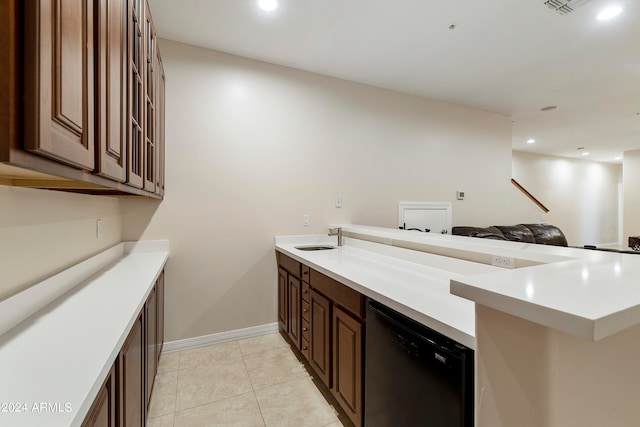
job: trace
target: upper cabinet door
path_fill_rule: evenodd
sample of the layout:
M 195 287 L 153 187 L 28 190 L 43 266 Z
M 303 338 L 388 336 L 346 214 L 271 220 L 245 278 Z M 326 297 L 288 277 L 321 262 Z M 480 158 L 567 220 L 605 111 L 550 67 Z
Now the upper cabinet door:
M 94 45 L 93 2 L 84 0 L 32 0 L 23 3 L 25 10 L 25 123 L 24 149 L 82 169 L 95 170 L 94 133 Z
M 156 46 L 156 75 L 157 79 L 156 96 L 156 147 L 157 156 L 156 187 L 156 194 L 164 195 L 165 183 L 165 132 L 165 92 L 166 78 L 159 48 Z
M 97 60 L 96 86 L 98 98 L 96 102 L 97 115 L 96 130 L 96 137 L 98 158 L 97 173 L 120 182 L 126 181 L 126 104 L 127 48 L 126 44 L 127 36 L 127 15 L 126 0 L 97 0 L 96 56 Z
M 127 184 L 142 189 L 144 185 L 144 127 L 144 78 L 145 58 L 143 33 L 144 21 L 144 8 L 139 0 L 127 0 L 128 38 L 128 53 L 127 101 Z
M 157 62 L 156 53 L 156 35 L 150 12 L 148 1 L 145 0 L 145 23 L 144 27 L 145 35 L 145 97 L 145 133 L 144 156 L 145 161 L 144 170 L 144 189 L 151 192 L 156 192 L 157 162 L 156 125 L 156 90 L 157 86 L 156 75 L 156 66 Z

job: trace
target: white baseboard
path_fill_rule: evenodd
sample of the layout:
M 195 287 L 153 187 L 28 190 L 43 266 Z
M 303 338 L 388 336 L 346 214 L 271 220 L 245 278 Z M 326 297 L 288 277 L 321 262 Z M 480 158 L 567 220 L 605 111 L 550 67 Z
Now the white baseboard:
M 214 334 L 163 343 L 163 353 L 168 353 L 186 350 L 218 343 L 253 337 L 273 333 L 278 331 L 278 322 L 274 323 L 262 325 L 241 329 L 223 332 Z

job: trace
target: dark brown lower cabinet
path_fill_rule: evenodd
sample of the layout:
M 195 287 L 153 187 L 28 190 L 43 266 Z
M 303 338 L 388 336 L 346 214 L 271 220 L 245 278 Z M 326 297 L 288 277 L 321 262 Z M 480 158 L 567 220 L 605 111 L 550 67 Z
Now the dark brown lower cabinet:
M 146 323 L 145 328 L 146 338 L 145 336 L 146 350 L 145 377 L 145 387 L 146 391 L 145 400 L 145 410 L 148 410 L 151 398 L 151 394 L 156 373 L 158 360 L 157 355 L 157 285 L 151 292 L 145 305 L 145 319 Z
M 278 314 L 279 328 L 284 332 L 288 332 L 289 326 L 288 294 L 288 279 L 287 281 L 288 274 L 286 270 L 282 268 L 278 268 Z
M 289 296 L 288 300 L 289 304 L 289 329 L 288 334 L 291 340 L 297 349 L 301 348 L 301 302 L 301 281 L 297 278 L 290 275 L 288 277 L 288 288 Z
M 116 374 L 114 366 L 99 391 L 81 427 L 117 427 L 116 412 Z
M 363 383 L 362 379 L 363 371 L 363 362 L 362 345 L 363 341 L 362 324 L 357 320 L 337 307 L 334 307 L 333 316 L 333 383 L 332 392 L 353 423 L 357 426 L 362 425 L 363 403 Z
M 283 254 L 278 252 L 278 317 L 280 329 L 308 363 L 308 369 L 318 377 L 335 398 L 338 404 L 356 427 L 363 426 L 364 388 L 363 375 L 364 359 L 363 348 L 364 344 L 365 300 L 363 295 L 351 288 Z M 292 271 L 301 276 L 302 280 L 298 279 Z
M 157 292 L 157 309 L 156 318 L 157 316 L 156 344 L 157 350 L 156 349 L 157 362 L 155 363 L 159 364 L 160 355 L 163 349 L 164 337 L 164 296 L 165 292 L 164 279 L 164 270 L 160 274 L 156 284 Z M 157 365 L 156 367 L 156 374 L 157 372 Z
M 137 317 L 118 355 L 111 372 L 100 390 L 83 422 L 82 427 L 144 427 L 158 365 L 159 357 L 164 342 L 164 272 L 162 272 L 148 297 L 144 307 Z
M 331 302 L 315 290 L 310 290 L 310 342 L 309 363 L 327 387 L 331 387 L 331 373 L 330 369 L 331 365 Z
M 122 348 L 118 357 L 118 371 L 119 417 L 120 421 L 119 426 L 124 427 L 144 427 L 145 419 L 145 388 L 144 384 L 145 366 L 145 345 L 144 341 L 145 337 L 144 329 L 144 313 L 141 313 L 136 320 Z

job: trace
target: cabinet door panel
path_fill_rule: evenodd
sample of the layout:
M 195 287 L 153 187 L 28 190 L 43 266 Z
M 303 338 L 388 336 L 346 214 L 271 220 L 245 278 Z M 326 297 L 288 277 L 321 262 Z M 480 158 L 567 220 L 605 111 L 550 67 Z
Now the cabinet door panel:
M 318 375 L 327 386 L 331 387 L 330 365 L 331 367 L 331 304 L 329 300 L 313 290 L 310 290 L 310 341 L 309 362 Z
M 135 322 L 129 335 L 123 346 L 119 356 L 119 414 L 121 427 L 143 427 L 145 420 L 145 408 L 144 403 L 145 399 L 144 374 L 144 344 L 143 315 L 142 313 Z
M 288 319 L 289 319 L 288 308 L 288 292 L 287 271 L 281 268 L 278 268 L 278 318 L 280 330 L 284 332 L 288 332 L 289 328 L 289 324 Z
M 289 336 L 296 347 L 300 350 L 301 344 L 300 328 L 301 326 L 301 284 L 300 280 L 290 275 L 288 276 L 289 290 Z
M 165 91 L 166 79 L 159 49 L 156 47 L 157 52 L 156 55 L 157 62 L 156 67 L 157 84 L 156 93 L 156 132 L 157 172 L 156 178 L 157 182 L 156 189 L 157 194 L 163 195 L 165 187 L 165 130 L 164 126 L 165 120 Z
M 97 173 L 121 182 L 126 180 L 126 123 L 125 119 L 126 103 L 126 13 L 125 0 L 99 0 L 98 20 L 96 51 L 97 63 L 97 90 L 98 98 L 96 104 L 98 120 L 96 124 L 98 162 Z
M 144 141 L 144 115 L 143 111 L 144 99 L 143 72 L 144 66 L 144 42 L 143 35 L 144 11 L 140 0 L 127 0 L 128 57 L 127 90 L 128 97 L 127 102 L 127 183 L 132 186 L 143 189 Z
M 113 368 L 98 393 L 85 419 L 82 424 L 82 427 L 116 427 L 116 396 L 115 389 L 116 385 L 115 372 Z
M 54 0 L 25 1 L 25 132 L 24 149 L 82 169 L 93 170 L 95 165 L 94 134 L 94 53 L 93 2 L 81 0 L 58 1 Z
M 154 26 L 152 20 L 148 2 L 145 0 L 145 11 L 144 28 L 146 53 L 144 62 L 145 96 L 144 102 L 145 108 L 144 125 L 144 135 L 145 135 L 143 152 L 144 160 L 144 189 L 151 192 L 156 192 L 157 167 L 156 125 L 155 127 L 156 115 L 156 66 L 157 62 L 156 53 L 156 35 Z
M 164 340 L 164 322 L 165 304 L 164 297 L 165 293 L 164 274 L 164 269 L 160 275 L 157 281 L 156 288 L 157 286 L 157 332 L 156 345 L 157 349 L 156 351 L 158 362 L 159 363 L 160 356 L 163 348 Z M 156 370 L 157 372 L 157 365 Z
M 332 392 L 353 423 L 357 426 L 362 425 L 362 407 L 363 403 L 362 392 L 362 342 L 362 326 L 357 320 L 338 308 L 334 306 L 333 323 L 333 385 Z
M 145 305 L 145 322 L 146 344 L 146 355 L 145 374 L 146 382 L 145 386 L 146 390 L 145 403 L 146 403 L 145 408 L 148 409 L 150 403 L 152 390 L 155 378 L 157 359 L 157 341 L 157 288 L 154 288 L 150 294 Z

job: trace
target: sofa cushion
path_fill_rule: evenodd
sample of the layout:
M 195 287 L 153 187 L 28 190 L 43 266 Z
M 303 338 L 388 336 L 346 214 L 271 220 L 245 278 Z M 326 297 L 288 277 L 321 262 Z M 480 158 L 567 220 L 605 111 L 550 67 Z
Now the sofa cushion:
M 534 235 L 530 229 L 523 225 L 515 225 L 511 226 L 494 226 L 499 229 L 507 240 L 512 241 L 522 242 L 529 243 L 537 243 Z
M 461 226 L 452 227 L 452 234 L 455 235 L 483 238 L 498 240 L 506 240 L 505 236 L 501 232 L 498 228 L 494 227 L 490 227 L 482 228 L 484 227 Z
M 567 240 L 563 233 L 559 228 L 549 224 L 519 224 L 528 228 L 534 235 L 536 243 L 541 244 L 559 246 L 568 246 Z

